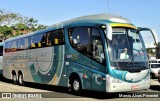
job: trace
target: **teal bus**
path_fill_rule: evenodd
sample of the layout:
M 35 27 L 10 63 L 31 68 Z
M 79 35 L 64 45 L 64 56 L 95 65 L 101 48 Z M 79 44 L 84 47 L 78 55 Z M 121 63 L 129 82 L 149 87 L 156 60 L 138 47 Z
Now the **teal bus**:
M 147 54 L 143 39 L 138 28 L 131 23 L 128 19 L 114 15 L 106 14 L 96 14 L 76 18 L 55 24 L 45 29 L 31 33 L 8 39 L 4 43 L 4 62 L 3 75 L 5 78 L 13 80 L 13 82 L 22 85 L 26 82 L 31 82 L 59 86 L 68 87 L 70 91 L 71 91 L 77 94 L 82 90 L 90 90 L 104 92 L 119 92 L 132 91 L 146 89 L 150 88 L 150 79 Z M 119 58 L 125 55 L 120 56 L 124 52 L 124 48 L 128 57 L 124 58 Z

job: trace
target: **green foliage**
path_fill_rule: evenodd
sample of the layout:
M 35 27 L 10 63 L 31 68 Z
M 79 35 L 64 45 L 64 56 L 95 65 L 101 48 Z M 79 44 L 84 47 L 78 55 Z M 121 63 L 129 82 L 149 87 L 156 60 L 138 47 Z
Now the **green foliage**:
M 15 29 L 22 30 L 29 30 L 29 27 L 24 24 L 20 23 L 16 23 L 18 24 L 15 24 L 14 28 L 15 26 Z
M 148 55 L 153 56 L 157 55 L 156 54 L 156 52 L 154 48 L 147 48 L 146 50 Z
M 157 47 L 160 47 L 160 43 L 159 41 Z
M 3 38 L 4 38 L 12 34 L 12 28 L 8 26 L 0 26 L 0 34 L 2 37 Z
M 0 37 L 2 38 L 6 38 L 18 36 L 23 34 L 27 34 L 25 33 L 30 32 L 40 30 L 45 28 L 48 27 L 42 24 L 38 24 L 38 20 L 21 15 L 17 13 L 10 12 L 4 9 L 0 9 Z

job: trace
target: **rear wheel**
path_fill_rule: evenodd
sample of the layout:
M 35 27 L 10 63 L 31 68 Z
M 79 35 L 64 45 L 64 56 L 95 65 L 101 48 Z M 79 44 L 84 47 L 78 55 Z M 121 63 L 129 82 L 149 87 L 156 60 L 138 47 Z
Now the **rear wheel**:
M 19 86 L 20 84 L 21 86 L 24 85 L 23 75 L 21 74 L 19 74 L 18 79 Z

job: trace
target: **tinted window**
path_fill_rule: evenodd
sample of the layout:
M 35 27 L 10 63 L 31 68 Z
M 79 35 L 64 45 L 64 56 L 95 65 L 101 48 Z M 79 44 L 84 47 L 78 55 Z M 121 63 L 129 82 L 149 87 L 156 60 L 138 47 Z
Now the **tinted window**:
M 73 28 L 69 29 L 69 32 L 70 42 L 73 48 L 83 54 L 95 60 L 96 61 L 101 63 L 104 64 L 105 60 L 103 48 L 102 41 L 100 34 L 97 28 L 91 27 L 76 27 L 78 28 Z
M 30 37 L 26 37 L 28 38 L 25 38 L 25 49 L 29 49 L 31 44 L 30 42 L 30 40 L 31 42 Z
M 17 51 L 18 47 L 18 43 L 16 39 L 15 41 L 12 41 L 11 44 L 11 52 L 13 52 Z
M 85 45 L 89 44 L 90 40 L 90 35 L 91 37 L 90 32 L 90 28 L 84 27 L 82 28 L 76 28 L 70 29 L 70 33 L 72 34 L 70 38 L 72 38 L 73 42 L 76 44 L 81 44 Z
M 31 37 L 31 49 L 36 48 L 46 47 L 45 46 L 45 36 L 47 35 L 43 34 L 38 34 L 40 35 L 35 35 Z
M 51 31 L 47 33 L 47 37 L 46 44 L 48 46 L 63 45 L 65 43 L 64 40 L 64 36 L 63 29 L 61 29 L 59 30 Z
M 95 60 L 101 63 L 105 64 L 105 59 L 103 47 L 102 40 L 99 32 L 98 29 L 94 28 L 92 28 L 92 41 L 91 42 L 93 46 L 92 50 L 93 56 L 92 56 L 94 60 Z
M 24 50 L 25 48 L 25 39 L 23 38 L 19 40 L 18 50 Z

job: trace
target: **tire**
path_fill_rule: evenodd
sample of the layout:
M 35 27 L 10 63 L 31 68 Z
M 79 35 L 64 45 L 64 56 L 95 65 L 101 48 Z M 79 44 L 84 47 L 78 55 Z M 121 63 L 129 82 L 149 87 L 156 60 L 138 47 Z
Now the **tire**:
M 23 76 L 24 75 L 20 74 L 18 76 L 18 83 L 20 86 L 24 85 L 24 81 Z
M 82 88 L 81 87 L 81 83 L 79 78 L 74 78 L 71 83 L 71 92 L 73 92 L 73 94 L 78 95 L 80 95 Z
M 17 78 L 15 74 L 12 74 L 12 79 L 14 84 L 17 84 Z

